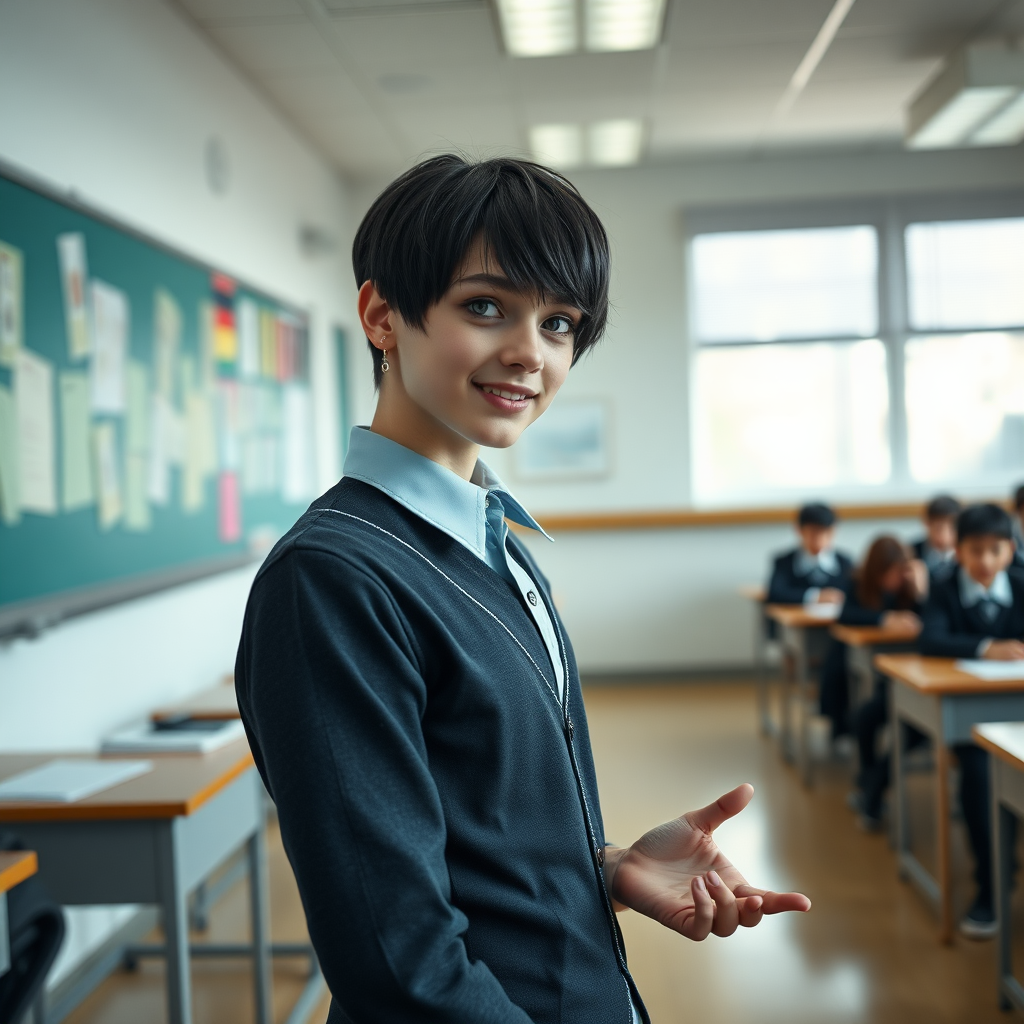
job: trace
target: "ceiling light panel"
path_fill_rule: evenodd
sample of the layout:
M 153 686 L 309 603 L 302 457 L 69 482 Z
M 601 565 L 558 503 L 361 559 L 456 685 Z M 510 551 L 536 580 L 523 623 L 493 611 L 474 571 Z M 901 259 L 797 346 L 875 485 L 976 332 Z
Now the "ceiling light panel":
M 535 161 L 558 169 L 568 169 L 582 165 L 584 156 L 583 135 L 581 127 L 575 124 L 550 124 L 533 126 L 530 130 L 530 148 Z
M 970 138 L 971 145 L 986 146 L 1014 145 L 1024 139 L 1024 93 L 1023 91 L 985 123 Z
M 584 0 L 585 49 L 594 52 L 632 51 L 654 48 L 660 40 L 664 15 L 665 0 Z
M 510 55 L 522 57 L 550 56 L 574 52 L 578 47 L 577 15 L 575 0 L 496 0 L 506 47 Z
M 617 167 L 632 165 L 638 163 L 641 155 L 643 136 L 643 126 L 640 120 L 620 119 L 600 122 L 589 125 L 587 131 L 587 148 L 589 161 L 596 166 Z
M 1013 95 L 1014 89 L 1007 87 L 989 87 L 985 88 L 970 88 L 962 90 L 920 129 L 908 142 L 909 147 L 915 149 L 928 149 L 952 147 L 960 145 L 1001 106 Z

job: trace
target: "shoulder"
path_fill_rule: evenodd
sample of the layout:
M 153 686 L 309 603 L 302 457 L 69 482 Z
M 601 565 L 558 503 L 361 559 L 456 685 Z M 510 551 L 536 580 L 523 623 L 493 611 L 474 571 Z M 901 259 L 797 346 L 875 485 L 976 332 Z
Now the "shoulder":
M 840 550 L 836 550 L 836 556 L 839 563 L 843 570 L 848 573 L 852 571 L 854 567 L 854 563 L 852 557 L 845 552 Z
M 959 603 L 959 583 L 955 572 L 939 579 L 932 578 L 927 602 L 931 604 L 951 605 Z
M 776 569 L 783 569 L 792 565 L 796 554 L 796 549 L 792 549 L 776 554 L 773 558 L 773 564 Z

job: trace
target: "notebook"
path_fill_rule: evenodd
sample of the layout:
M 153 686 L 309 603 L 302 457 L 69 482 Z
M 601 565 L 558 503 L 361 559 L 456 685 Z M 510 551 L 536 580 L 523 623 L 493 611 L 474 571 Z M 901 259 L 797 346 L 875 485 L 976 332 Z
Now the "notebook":
M 80 800 L 151 771 L 153 766 L 150 761 L 109 761 L 56 759 L 40 766 L 17 774 L 0 782 L 0 801 L 39 801 L 69 803 Z
M 240 719 L 220 720 L 185 720 L 148 721 L 120 730 L 104 739 L 100 749 L 105 753 L 181 753 L 202 754 L 217 750 L 245 736 L 244 727 Z

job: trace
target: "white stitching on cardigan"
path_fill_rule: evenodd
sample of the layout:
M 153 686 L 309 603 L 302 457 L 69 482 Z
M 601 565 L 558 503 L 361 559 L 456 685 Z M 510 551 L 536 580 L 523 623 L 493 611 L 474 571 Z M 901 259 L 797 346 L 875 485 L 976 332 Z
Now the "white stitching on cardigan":
M 389 531 L 372 522 L 346 512 L 330 508 L 323 508 L 315 511 L 324 512 L 329 512 L 347 517 L 370 526 L 401 544 L 421 558 L 452 585 L 499 624 L 529 659 L 547 687 L 561 710 L 562 706 L 555 689 L 547 679 L 543 671 L 528 651 L 506 624 L 501 621 L 494 613 L 453 580 L 417 549 Z

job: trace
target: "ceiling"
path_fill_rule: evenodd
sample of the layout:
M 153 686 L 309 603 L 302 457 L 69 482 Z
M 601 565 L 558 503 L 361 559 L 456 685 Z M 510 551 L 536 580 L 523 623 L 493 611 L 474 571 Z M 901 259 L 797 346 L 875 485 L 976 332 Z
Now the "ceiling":
M 782 118 L 772 116 L 791 78 L 833 6 L 833 0 L 668 0 L 663 42 L 652 51 L 514 59 L 504 53 L 495 10 L 489 0 L 175 0 L 214 43 L 343 174 L 355 180 L 389 174 L 428 153 L 455 148 L 481 155 L 526 152 L 530 125 L 637 117 L 645 120 L 645 161 L 663 161 L 697 153 L 765 150 L 781 147 L 895 145 L 901 140 L 905 104 L 958 44 L 978 36 L 1024 35 L 1024 0 L 857 0 L 804 91 Z

